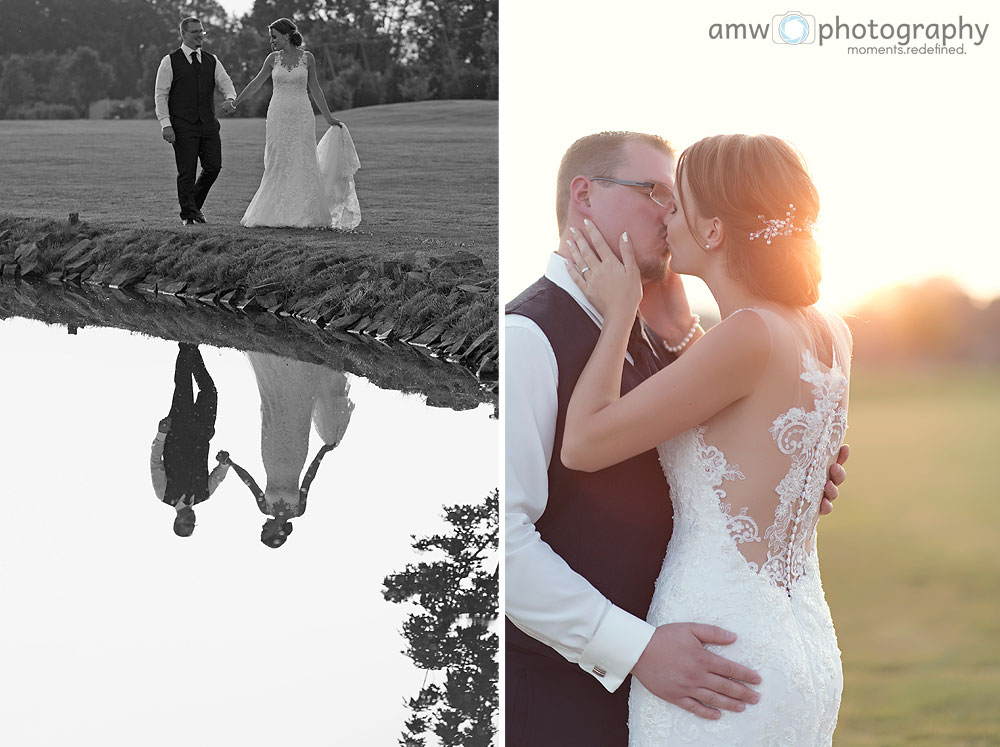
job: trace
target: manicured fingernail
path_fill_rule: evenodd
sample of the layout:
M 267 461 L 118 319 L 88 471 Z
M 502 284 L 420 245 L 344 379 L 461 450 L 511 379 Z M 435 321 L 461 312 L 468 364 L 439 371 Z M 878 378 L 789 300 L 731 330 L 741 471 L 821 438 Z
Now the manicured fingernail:
M 630 241 L 627 231 L 624 231 L 622 235 L 622 240 L 627 243 Z
M 593 225 L 589 219 L 585 218 L 584 220 L 584 224 L 589 227 Z
M 570 232 L 575 235 L 578 233 L 576 229 L 574 227 L 570 226 L 569 229 Z

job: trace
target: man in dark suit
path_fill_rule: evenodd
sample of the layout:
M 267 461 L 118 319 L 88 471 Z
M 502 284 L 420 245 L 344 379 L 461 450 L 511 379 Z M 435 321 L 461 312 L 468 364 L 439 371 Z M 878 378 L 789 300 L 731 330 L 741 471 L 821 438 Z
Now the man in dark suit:
M 188 17 L 181 22 L 180 29 L 183 42 L 181 47 L 162 59 L 156 75 L 155 90 L 155 107 L 164 140 L 173 145 L 178 174 L 177 187 L 181 221 L 186 225 L 207 222 L 202 212 L 202 207 L 212 185 L 221 171 L 222 153 L 219 122 L 215 113 L 214 93 L 218 88 L 226 99 L 222 110 L 232 114 L 236 91 L 220 60 L 202 49 L 205 32 L 198 18 Z M 197 167 L 200 159 L 202 170 L 197 177 Z
M 207 468 L 210 441 L 214 434 L 218 403 L 217 390 L 197 346 L 189 343 L 179 343 L 174 375 L 174 390 L 169 415 L 161 420 L 151 448 L 151 475 L 154 491 L 158 499 L 175 508 L 174 533 L 184 537 L 192 535 L 195 525 L 194 506 L 207 500 L 219 486 L 229 470 L 228 453 L 220 451 L 216 467 L 209 473 Z M 197 398 L 194 393 L 194 382 L 198 385 Z
M 590 219 L 606 237 L 629 232 L 645 289 L 622 374 L 623 395 L 664 366 L 703 333 L 691 312 L 679 278 L 668 271 L 667 219 L 673 207 L 674 152 L 660 137 L 619 131 L 588 136 L 574 143 L 564 156 L 558 176 L 556 205 L 561 244 L 542 277 L 508 305 L 505 327 L 505 476 L 506 736 L 507 747 L 623 747 L 627 744 L 628 676 L 634 675 L 655 695 L 706 718 L 718 718 L 722 709 L 740 711 L 757 698 L 748 686 L 760 682 L 755 672 L 704 649 L 706 644 L 727 645 L 736 639 L 731 633 L 696 621 L 653 627 L 644 620 L 672 529 L 672 510 L 666 481 L 654 450 L 595 473 L 568 470 L 560 461 L 565 413 L 571 393 L 600 335 L 601 317 L 565 271 L 566 240 Z M 842 470 L 836 465 L 831 476 L 842 483 Z M 827 495 L 835 498 L 837 487 L 830 482 Z

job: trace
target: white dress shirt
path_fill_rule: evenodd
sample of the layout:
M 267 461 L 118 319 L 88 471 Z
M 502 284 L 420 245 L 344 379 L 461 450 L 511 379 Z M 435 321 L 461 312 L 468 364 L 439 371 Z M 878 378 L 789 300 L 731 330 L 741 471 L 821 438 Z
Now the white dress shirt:
M 168 103 L 169 94 L 173 79 L 172 66 L 170 56 L 166 55 L 162 59 L 156 74 L 154 93 L 155 113 L 162 129 L 171 125 Z M 217 88 L 221 90 L 225 99 L 236 99 L 236 93 L 234 85 L 218 57 L 216 57 L 215 72 L 215 83 Z M 191 54 L 197 52 L 200 60 L 204 61 L 203 50 L 195 50 L 182 43 L 181 49 L 191 65 Z
M 654 626 L 614 605 L 564 561 L 540 536 L 534 525 L 546 508 L 548 497 L 548 469 L 552 454 L 557 415 L 558 370 L 553 348 L 539 327 L 527 317 L 511 314 L 505 316 L 505 367 L 504 394 L 506 463 L 505 468 L 505 596 L 506 616 L 521 630 L 549 646 L 596 677 L 610 691 L 615 691 L 629 674 L 654 633 Z M 552 255 L 544 276 L 570 294 L 600 328 L 603 320 L 569 276 L 562 256 Z

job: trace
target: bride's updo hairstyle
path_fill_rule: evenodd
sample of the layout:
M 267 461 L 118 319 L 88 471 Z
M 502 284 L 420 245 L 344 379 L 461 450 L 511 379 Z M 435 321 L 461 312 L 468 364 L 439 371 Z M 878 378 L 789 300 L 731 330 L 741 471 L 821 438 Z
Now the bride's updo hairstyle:
M 699 217 L 719 217 L 725 226 L 724 241 L 720 247 L 726 254 L 727 270 L 734 279 L 744 282 L 755 295 L 768 300 L 793 306 L 810 306 L 818 300 L 821 266 L 818 248 L 811 230 L 819 211 L 818 194 L 799 153 L 785 141 L 770 135 L 720 135 L 703 139 L 686 149 L 680 156 L 677 166 L 677 190 L 689 230 L 704 245 L 704 241 L 695 230 L 690 219 L 693 214 L 684 198 L 687 192 Z M 791 217 L 791 225 L 777 223 Z
M 272 29 L 281 34 L 289 35 L 289 40 L 292 45 L 296 47 L 301 47 L 304 41 L 303 37 L 293 22 L 286 18 L 280 18 L 268 26 Z

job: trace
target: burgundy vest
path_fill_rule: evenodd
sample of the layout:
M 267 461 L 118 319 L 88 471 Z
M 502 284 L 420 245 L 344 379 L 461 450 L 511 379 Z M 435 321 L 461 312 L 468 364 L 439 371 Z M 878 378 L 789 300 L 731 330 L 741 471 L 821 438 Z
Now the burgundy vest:
M 168 97 L 168 106 L 171 119 L 178 119 L 191 124 L 212 122 L 216 120 L 214 99 L 216 58 L 203 50 L 197 51 L 201 61 L 200 69 L 191 64 L 183 49 L 176 49 L 170 56 L 173 78 Z
M 668 489 L 655 449 L 595 473 L 568 470 L 560 461 L 567 405 L 576 383 L 598 340 L 600 329 L 570 295 L 544 277 L 506 306 L 506 313 L 526 316 L 539 326 L 553 348 L 558 368 L 558 410 L 552 457 L 548 472 L 548 499 L 546 509 L 535 525 L 542 539 L 576 571 L 616 605 L 644 620 L 672 530 L 672 509 Z M 507 678 L 531 679 L 531 670 L 550 671 L 556 666 L 583 689 L 593 690 L 594 678 L 541 642 L 523 633 L 508 620 L 506 624 Z M 615 719 L 625 728 L 628 681 L 612 697 L 605 693 L 596 702 L 607 702 L 609 710 L 600 720 Z M 645 378 L 627 362 L 623 368 L 622 395 L 637 386 Z M 658 355 L 667 362 L 672 360 L 662 340 L 651 334 Z M 520 362 L 508 359 L 504 365 L 516 367 Z

